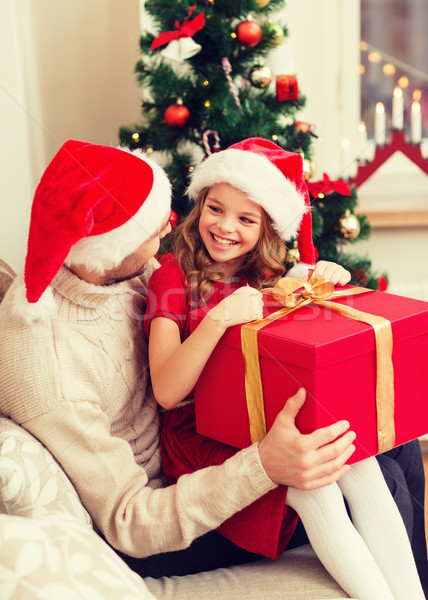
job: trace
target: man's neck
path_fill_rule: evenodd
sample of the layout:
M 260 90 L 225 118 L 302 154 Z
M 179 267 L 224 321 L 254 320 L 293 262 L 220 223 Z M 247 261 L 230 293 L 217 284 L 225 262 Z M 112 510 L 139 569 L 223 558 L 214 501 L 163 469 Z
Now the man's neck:
M 113 284 L 129 280 L 141 275 L 145 270 L 145 265 L 141 266 L 135 270 L 118 267 L 119 268 L 106 269 L 103 274 L 101 274 L 93 270 L 88 269 L 85 265 L 72 265 L 68 267 L 70 271 L 82 280 L 90 284 L 101 286 L 113 285 Z
M 84 281 L 91 284 L 96 285 L 107 285 L 112 283 L 112 277 L 106 271 L 103 275 L 93 270 L 89 270 L 85 265 L 73 265 L 68 267 L 71 272 Z

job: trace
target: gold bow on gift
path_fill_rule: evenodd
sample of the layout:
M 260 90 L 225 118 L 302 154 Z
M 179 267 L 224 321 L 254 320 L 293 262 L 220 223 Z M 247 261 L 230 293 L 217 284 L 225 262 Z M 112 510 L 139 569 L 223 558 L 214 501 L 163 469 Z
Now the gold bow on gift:
M 308 281 L 286 276 L 279 280 L 274 287 L 262 291 L 271 295 L 284 307 L 261 320 L 245 324 L 241 329 L 241 340 L 245 366 L 245 385 L 252 443 L 261 440 L 266 434 L 266 425 L 262 385 L 258 351 L 257 332 L 266 325 L 305 306 L 312 304 L 334 311 L 346 317 L 367 323 L 373 327 L 375 335 L 377 367 L 376 392 L 378 452 L 381 453 L 395 446 L 394 406 L 394 378 L 392 358 L 392 338 L 391 323 L 383 317 L 360 311 L 351 307 L 330 301 L 334 298 L 343 297 L 373 291 L 365 288 L 351 288 L 341 291 L 334 291 L 334 285 L 313 273 Z

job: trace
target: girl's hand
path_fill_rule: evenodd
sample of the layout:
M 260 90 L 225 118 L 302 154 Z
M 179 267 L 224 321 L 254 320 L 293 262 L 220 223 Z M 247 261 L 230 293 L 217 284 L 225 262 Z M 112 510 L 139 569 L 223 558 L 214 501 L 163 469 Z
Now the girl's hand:
M 327 261 L 319 261 L 315 266 L 314 273 L 319 275 L 323 277 L 326 281 L 329 281 L 336 285 L 342 286 L 347 284 L 351 280 L 351 275 L 349 271 L 345 269 L 341 266 L 333 262 Z
M 231 326 L 246 323 L 254 320 L 263 318 L 263 305 L 262 294 L 257 290 L 247 285 L 237 289 L 232 294 L 225 298 L 208 312 L 207 316 L 211 319 L 218 322 L 225 329 Z

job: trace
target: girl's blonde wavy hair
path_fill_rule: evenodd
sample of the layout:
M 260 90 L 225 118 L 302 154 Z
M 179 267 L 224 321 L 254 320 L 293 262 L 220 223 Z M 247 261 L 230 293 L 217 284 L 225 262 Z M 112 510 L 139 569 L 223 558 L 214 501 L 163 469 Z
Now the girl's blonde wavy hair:
M 186 276 L 186 294 L 188 305 L 194 306 L 201 301 L 207 304 L 215 282 L 221 280 L 222 274 L 218 272 L 212 272 L 208 270 L 213 262 L 202 241 L 199 231 L 199 221 L 209 188 L 205 188 L 197 195 L 195 206 L 186 218 L 173 232 L 173 248 L 179 264 Z M 260 238 L 255 246 L 247 255 L 244 264 L 235 274 L 236 279 L 243 277 L 253 288 L 260 289 L 264 286 L 272 286 L 285 272 L 284 261 L 286 254 L 286 246 L 275 231 L 268 213 L 262 207 L 262 214 Z

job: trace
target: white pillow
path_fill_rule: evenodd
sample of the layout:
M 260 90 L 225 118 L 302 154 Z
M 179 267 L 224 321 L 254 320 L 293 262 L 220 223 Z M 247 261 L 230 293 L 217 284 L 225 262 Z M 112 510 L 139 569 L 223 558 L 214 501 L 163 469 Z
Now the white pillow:
M 34 519 L 5 515 L 0 515 L 0 599 L 5 600 L 75 600 L 79 599 L 92 600 L 155 600 L 155 596 L 149 592 L 142 578 L 132 571 L 123 561 L 93 530 L 73 516 L 56 514 L 42 519 Z
M 0 258 L 0 302 L 1 302 L 8 289 L 12 283 L 16 276 L 16 274 L 12 268 L 4 261 Z
M 0 513 L 35 518 L 44 517 L 50 514 L 59 513 L 71 514 L 87 525 L 92 525 L 91 518 L 84 508 L 74 487 L 62 469 L 47 449 L 35 438 L 25 430 L 8 418 L 0 418 Z

